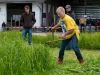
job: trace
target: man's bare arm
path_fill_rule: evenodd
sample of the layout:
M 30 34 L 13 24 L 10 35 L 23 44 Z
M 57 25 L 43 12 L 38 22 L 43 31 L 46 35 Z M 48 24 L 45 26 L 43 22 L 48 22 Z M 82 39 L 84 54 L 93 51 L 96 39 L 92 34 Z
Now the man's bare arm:
M 52 30 L 55 30 L 61 25 L 57 24 L 56 26 L 52 27 L 51 31 Z
M 71 34 L 74 30 L 75 29 L 73 29 L 69 30 L 64 34 L 67 35 Z

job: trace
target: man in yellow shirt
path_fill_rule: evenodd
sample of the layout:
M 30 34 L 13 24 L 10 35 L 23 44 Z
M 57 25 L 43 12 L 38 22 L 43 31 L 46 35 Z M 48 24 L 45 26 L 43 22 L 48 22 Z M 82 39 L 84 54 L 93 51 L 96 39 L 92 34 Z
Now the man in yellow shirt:
M 78 43 L 79 37 L 80 32 L 78 27 L 73 19 L 69 16 L 65 14 L 65 9 L 62 7 L 58 7 L 56 11 L 58 15 L 60 18 L 59 23 L 57 25 L 52 28 L 52 30 L 55 30 L 57 27 L 62 26 L 66 28 L 64 29 L 64 28 L 63 27 L 64 30 L 63 31 L 63 33 L 60 38 L 62 39 L 62 43 L 60 48 L 59 55 L 58 64 L 62 64 L 64 56 L 64 51 L 69 42 L 72 40 L 72 47 L 77 57 L 77 59 L 78 59 L 80 64 L 83 64 L 83 58 L 80 51 L 78 47 Z M 64 31 L 65 29 L 67 29 L 65 30 L 67 31 Z

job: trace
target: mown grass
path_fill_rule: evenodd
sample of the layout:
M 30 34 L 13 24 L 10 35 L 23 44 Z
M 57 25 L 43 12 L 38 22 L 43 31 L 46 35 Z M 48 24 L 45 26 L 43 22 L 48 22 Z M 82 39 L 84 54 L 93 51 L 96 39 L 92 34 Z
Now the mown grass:
M 52 51 L 53 55 L 53 58 L 57 60 L 53 61 L 55 62 L 56 67 L 54 71 L 53 70 L 54 74 L 52 75 L 100 75 L 100 51 L 96 50 L 81 50 L 82 54 L 84 58 L 84 61 L 85 63 L 81 65 L 79 64 L 74 52 L 75 51 L 70 50 L 72 51 L 65 51 L 65 55 L 64 60 L 62 65 L 57 65 L 57 61 L 59 49 L 55 48 L 57 49 L 52 50 L 53 52 Z
M 98 37 L 96 40 L 98 40 L 99 39 L 99 33 L 93 33 L 93 37 L 91 34 L 87 33 L 81 34 L 81 38 L 79 42 L 79 46 L 82 48 L 87 48 L 81 51 L 83 55 L 85 63 L 82 65 L 79 64 L 73 51 L 65 51 L 65 56 L 64 61 L 62 65 L 59 65 L 57 64 L 58 56 L 60 41 L 55 43 L 47 44 L 45 44 L 45 42 L 52 39 L 52 38 L 49 33 L 49 35 L 45 37 L 43 36 L 33 36 L 33 42 L 31 46 L 28 45 L 27 40 L 22 40 L 21 36 L 21 32 L 18 32 L 15 31 L 11 32 L 4 32 L 0 33 L 0 75 L 81 75 L 100 75 L 100 51 L 98 50 L 92 50 L 95 49 L 99 49 L 100 46 L 94 47 L 98 44 L 94 45 L 97 41 L 93 41 L 92 38 L 95 40 L 95 37 Z M 89 39 L 90 35 L 92 36 L 91 39 Z M 92 42 L 88 44 L 86 44 L 90 41 Z M 59 38 L 55 36 L 57 40 Z M 93 49 L 91 47 L 92 45 L 93 47 Z M 90 47 L 86 47 L 89 46 L 90 46 Z M 86 42 L 87 40 L 88 42 Z

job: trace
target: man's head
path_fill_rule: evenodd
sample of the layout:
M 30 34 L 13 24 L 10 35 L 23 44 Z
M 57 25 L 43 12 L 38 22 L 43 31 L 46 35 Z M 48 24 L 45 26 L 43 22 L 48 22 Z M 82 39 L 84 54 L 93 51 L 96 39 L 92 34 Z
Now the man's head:
M 25 11 L 28 15 L 30 11 L 30 8 L 27 4 L 24 8 Z
M 56 11 L 58 16 L 61 18 L 63 18 L 65 15 L 65 9 L 62 7 L 58 7 Z
M 82 18 L 84 18 L 84 15 L 82 15 Z
M 71 11 L 71 6 L 70 5 L 66 5 L 66 7 L 65 8 L 67 12 Z
M 90 16 L 88 16 L 88 19 L 90 19 Z

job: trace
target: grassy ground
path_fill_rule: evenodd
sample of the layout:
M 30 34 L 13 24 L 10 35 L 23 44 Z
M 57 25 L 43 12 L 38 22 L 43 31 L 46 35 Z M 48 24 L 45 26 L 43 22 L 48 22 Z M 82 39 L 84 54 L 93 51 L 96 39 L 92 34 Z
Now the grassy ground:
M 62 65 L 57 65 L 58 57 L 59 48 L 54 48 L 54 46 L 59 46 L 59 44 L 55 45 L 53 44 L 52 43 L 53 47 L 50 46 L 43 43 L 43 42 L 52 39 L 48 36 L 49 37 L 34 36 L 33 38 L 33 42 L 31 46 L 28 45 L 27 40 L 22 40 L 21 37 L 21 33 L 19 32 L 2 32 L 4 33 L 0 33 L 0 75 L 100 75 L 100 51 L 98 50 L 84 49 L 80 51 L 82 52 L 84 59 L 85 63 L 81 65 L 78 62 L 74 53 L 74 51 L 65 51 L 65 56 L 64 61 Z M 87 37 L 89 35 L 87 34 L 86 34 Z M 97 34 L 98 36 L 97 32 L 95 35 Z M 95 46 L 97 45 L 92 45 Z M 85 34 L 83 35 L 85 36 Z
M 82 53 L 84 58 L 85 63 L 81 65 L 79 64 L 74 53 L 74 51 L 65 51 L 65 57 L 62 65 L 58 65 L 57 63 L 58 55 L 59 50 L 58 52 L 59 49 L 54 49 L 53 51 L 52 49 L 52 54 L 55 60 L 54 62 L 56 66 L 56 68 L 54 70 L 54 74 L 51 75 L 100 75 L 100 51 L 96 50 L 81 50 Z

